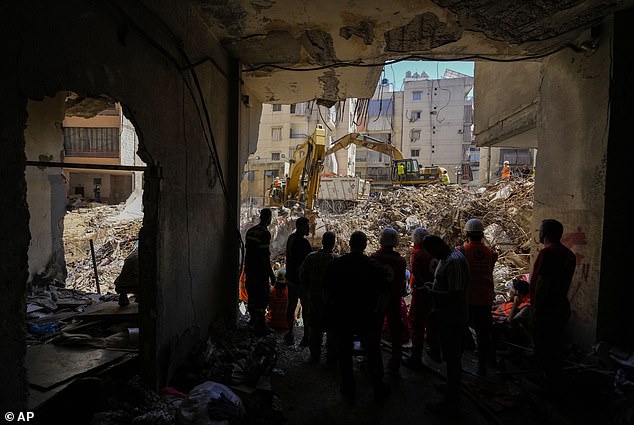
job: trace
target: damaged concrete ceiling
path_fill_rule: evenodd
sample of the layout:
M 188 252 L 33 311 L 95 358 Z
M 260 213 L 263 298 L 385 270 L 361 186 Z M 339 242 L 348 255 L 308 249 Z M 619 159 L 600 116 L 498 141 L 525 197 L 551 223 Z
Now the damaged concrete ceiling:
M 367 66 L 414 55 L 432 60 L 499 60 L 542 56 L 566 46 L 583 48 L 582 43 L 591 42 L 589 29 L 597 25 L 609 14 L 625 4 L 618 1 L 588 0 L 562 0 L 558 1 L 526 0 L 513 2 L 496 0 L 461 1 L 457 0 L 391 0 L 308 1 L 304 0 L 194 0 L 195 9 L 214 36 L 236 57 L 244 64 L 243 80 L 263 102 L 288 103 L 317 98 L 335 100 L 350 97 L 371 97 L 381 71 L 381 66 Z

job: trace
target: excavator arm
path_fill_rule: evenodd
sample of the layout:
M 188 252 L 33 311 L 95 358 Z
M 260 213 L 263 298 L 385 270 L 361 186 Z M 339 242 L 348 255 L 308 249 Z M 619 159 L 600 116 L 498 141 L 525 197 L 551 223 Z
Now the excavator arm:
M 336 152 L 347 147 L 352 144 L 364 147 L 371 150 L 385 154 L 396 160 L 403 159 L 403 154 L 396 147 L 389 143 L 381 141 L 359 133 L 350 133 L 337 140 L 325 153 L 325 156 Z
M 312 210 L 318 193 L 325 154 L 325 129 L 321 126 L 317 126 L 312 136 L 309 136 L 305 142 L 297 147 L 293 154 L 289 176 L 287 183 L 285 197 L 286 200 L 299 200 L 300 196 L 304 192 L 303 182 L 306 182 L 305 194 L 306 196 L 306 210 Z

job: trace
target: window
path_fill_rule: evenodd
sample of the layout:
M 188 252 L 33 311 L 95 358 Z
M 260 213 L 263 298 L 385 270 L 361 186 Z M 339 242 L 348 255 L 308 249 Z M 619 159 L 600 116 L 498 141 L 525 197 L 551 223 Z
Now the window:
M 414 101 L 418 101 L 422 99 L 422 91 L 413 91 L 412 94 L 412 100 Z
M 410 141 L 414 142 L 415 141 L 419 140 L 421 136 L 421 130 L 419 129 L 411 129 L 410 132 Z
M 275 112 L 280 112 L 281 110 L 281 104 L 273 104 L 272 107 L 272 111 Z
M 271 156 L 273 161 L 279 161 L 280 159 L 280 153 L 278 152 L 272 152 Z
M 411 113 L 410 122 L 413 122 L 419 120 L 421 117 L 422 112 L 420 111 L 412 111 Z
M 253 171 L 247 171 L 244 173 L 243 180 L 248 181 L 254 181 L 255 177 L 255 172 Z
M 96 157 L 110 157 L 115 158 L 119 157 L 120 144 L 119 137 L 119 128 L 94 128 L 64 127 L 64 144 L 65 156 Z
M 290 112 L 291 114 L 295 114 L 296 110 L 296 104 L 291 104 L 290 107 Z
M 411 150 L 411 155 L 409 156 L 414 157 L 419 157 L 420 155 L 420 150 L 418 149 L 413 149 L 415 150 Z
M 278 141 L 282 140 L 282 127 L 272 127 L 271 132 L 271 137 L 273 141 Z

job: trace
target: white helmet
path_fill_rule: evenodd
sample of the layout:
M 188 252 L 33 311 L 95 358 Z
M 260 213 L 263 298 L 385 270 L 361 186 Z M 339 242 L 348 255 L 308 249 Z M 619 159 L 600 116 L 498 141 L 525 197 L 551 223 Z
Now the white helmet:
M 471 219 L 466 222 L 465 227 L 465 229 L 464 227 L 465 232 L 484 232 L 484 226 L 481 220 L 477 219 Z
M 383 229 L 380 236 L 380 245 L 383 247 L 397 247 L 399 239 L 399 233 L 394 229 L 390 227 Z
M 504 164 L 506 165 L 510 164 L 508 160 L 503 162 L 505 163 Z
M 418 227 L 413 231 L 412 236 L 412 241 L 416 244 L 422 244 L 422 241 L 429 233 L 426 228 L 420 227 Z

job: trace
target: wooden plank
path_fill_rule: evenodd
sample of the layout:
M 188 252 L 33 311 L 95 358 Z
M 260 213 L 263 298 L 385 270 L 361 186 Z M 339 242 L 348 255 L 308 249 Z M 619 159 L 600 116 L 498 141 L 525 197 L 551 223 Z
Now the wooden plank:
M 57 346 L 49 344 L 35 345 L 27 347 L 27 351 L 25 363 L 27 370 L 29 384 L 39 389 L 47 390 L 75 378 L 103 367 L 126 355 L 126 352 L 80 347 L 73 347 Z
M 111 301 L 109 302 L 104 302 L 102 307 L 96 310 L 91 311 L 78 314 L 75 318 L 79 319 L 102 320 L 132 320 L 137 318 L 138 314 L 138 303 L 133 302 L 126 306 L 119 306 L 117 301 Z

